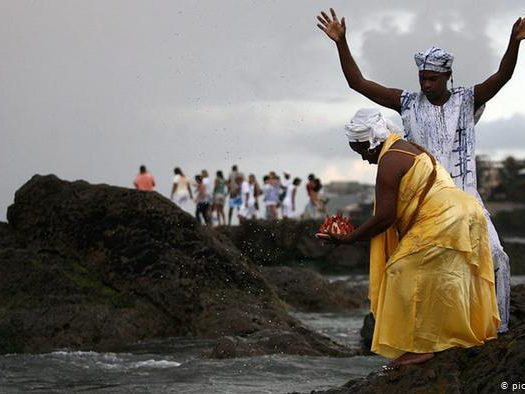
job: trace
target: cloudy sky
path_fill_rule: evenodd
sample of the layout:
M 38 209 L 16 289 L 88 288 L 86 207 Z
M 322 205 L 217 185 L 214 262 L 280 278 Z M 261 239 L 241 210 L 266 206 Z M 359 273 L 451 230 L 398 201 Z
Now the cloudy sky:
M 145 163 L 157 178 L 158 192 L 168 195 L 174 166 L 181 166 L 189 176 L 204 168 L 228 172 L 232 164 L 260 176 L 270 170 L 287 170 L 303 178 L 312 171 L 326 181 L 343 179 L 373 182 L 374 169 L 363 163 L 347 149 L 342 128 L 346 120 L 359 108 L 373 103 L 349 90 L 340 70 L 335 46 L 316 26 L 315 15 L 333 6 L 340 16 L 346 16 L 349 44 L 364 75 L 385 85 L 405 89 L 418 89 L 417 74 L 412 53 L 436 44 L 455 53 L 454 84 L 467 86 L 481 82 L 496 70 L 507 45 L 512 23 L 525 12 L 523 0 L 362 1 L 252 0 L 147 1 L 117 0 L 0 0 L 0 162 L 5 172 L 0 191 L 0 220 L 5 220 L 6 207 L 13 202 L 14 192 L 33 175 L 53 173 L 64 179 L 129 186 L 140 164 Z M 500 158 L 510 154 L 525 157 L 525 107 L 522 100 L 525 83 L 525 57 L 522 53 L 512 81 L 490 102 L 478 127 L 478 152 Z M 400 124 L 399 115 L 385 109 L 384 113 Z

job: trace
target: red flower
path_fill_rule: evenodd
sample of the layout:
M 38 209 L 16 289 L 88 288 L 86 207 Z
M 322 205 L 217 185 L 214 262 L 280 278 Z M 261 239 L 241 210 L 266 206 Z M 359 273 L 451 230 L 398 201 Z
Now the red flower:
M 319 233 L 323 233 L 328 234 L 326 233 L 341 234 L 347 234 L 351 233 L 354 229 L 354 227 L 348 218 L 344 217 L 340 214 L 336 214 L 338 215 L 327 216 L 324 222 L 319 229 Z

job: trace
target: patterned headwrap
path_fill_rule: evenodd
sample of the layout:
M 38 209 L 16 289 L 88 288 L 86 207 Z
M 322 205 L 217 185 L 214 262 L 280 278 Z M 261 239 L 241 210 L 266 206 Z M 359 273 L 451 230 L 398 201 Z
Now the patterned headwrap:
M 400 129 L 392 122 L 388 119 L 384 118 L 379 110 L 373 108 L 371 109 L 360 109 L 349 122 L 345 125 L 346 135 L 350 143 L 351 142 L 361 142 L 368 141 L 370 145 L 369 149 L 373 149 L 378 146 L 381 142 L 385 141 L 391 133 L 400 133 Z
M 437 47 L 432 47 L 424 52 L 419 52 L 414 55 L 414 58 L 417 66 L 420 71 L 426 70 L 440 72 L 450 72 L 454 57 L 451 53 L 449 53 L 442 49 Z

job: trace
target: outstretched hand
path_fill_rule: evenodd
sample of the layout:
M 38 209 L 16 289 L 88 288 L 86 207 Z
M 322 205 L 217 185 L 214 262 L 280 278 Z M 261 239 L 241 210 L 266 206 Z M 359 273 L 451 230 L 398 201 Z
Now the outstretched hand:
M 330 8 L 331 18 L 323 11 L 317 16 L 317 20 L 321 23 L 316 24 L 322 31 L 336 43 L 344 39 L 346 31 L 345 18 L 343 17 L 339 23 L 339 21 L 335 12 L 334 9 Z
M 511 37 L 519 41 L 525 39 L 525 18 L 524 18 L 519 17 L 516 21 L 513 26 L 512 30 Z
M 328 243 L 336 244 L 337 245 L 345 243 L 351 243 L 350 240 L 350 234 L 338 234 L 330 232 L 328 233 L 317 233 L 316 236 L 319 239 L 324 241 Z

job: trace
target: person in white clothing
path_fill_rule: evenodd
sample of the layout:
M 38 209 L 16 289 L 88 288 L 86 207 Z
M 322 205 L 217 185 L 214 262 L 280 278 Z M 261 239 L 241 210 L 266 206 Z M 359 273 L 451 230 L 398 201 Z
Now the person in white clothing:
M 188 204 L 193 198 L 191 187 L 188 179 L 179 167 L 174 168 L 174 175 L 171 193 L 170 199 L 174 202 L 180 207 L 184 209 L 189 211 Z
M 241 185 L 242 206 L 238 214 L 239 220 L 241 223 L 245 220 L 254 219 L 256 218 L 257 210 L 256 187 L 256 179 L 254 174 L 249 174 L 248 180 L 244 180 Z
M 301 182 L 301 179 L 296 177 L 286 188 L 286 194 L 283 201 L 282 206 L 282 212 L 283 218 L 295 218 L 297 215 L 296 205 L 296 201 L 297 189 Z
M 510 79 L 514 71 L 521 41 L 525 38 L 525 19 L 519 18 L 513 25 L 508 46 L 497 71 L 483 82 L 469 88 L 460 87 L 448 89 L 447 84 L 451 77 L 453 56 L 442 49 L 433 47 L 426 51 L 417 53 L 415 59 L 419 70 L 420 92 L 410 92 L 383 86 L 364 77 L 351 54 L 346 39 L 346 31 L 345 18 L 338 20 L 335 10 L 330 9 L 331 17 L 323 11 L 317 18 L 319 22 L 318 27 L 331 39 L 336 43 L 342 69 L 350 88 L 362 94 L 376 103 L 401 113 L 407 139 L 423 146 L 449 171 L 457 186 L 481 200 L 476 189 L 475 146 L 474 125 L 484 106 Z M 495 269 L 498 305 L 501 320 L 500 333 L 508 330 L 510 294 L 510 271 L 509 260 L 501 245 L 499 238 L 486 210 L 491 246 Z

